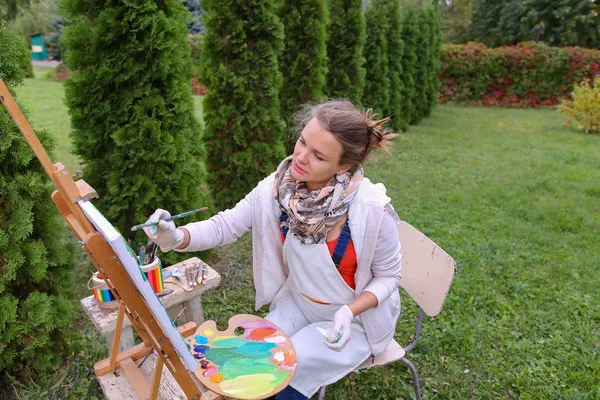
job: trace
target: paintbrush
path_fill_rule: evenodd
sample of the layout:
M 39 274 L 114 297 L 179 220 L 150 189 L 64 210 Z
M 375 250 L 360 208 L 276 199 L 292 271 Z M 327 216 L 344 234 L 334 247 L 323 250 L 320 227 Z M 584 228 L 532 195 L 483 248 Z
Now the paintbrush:
M 158 221 L 154 223 L 147 223 L 136 225 L 131 228 L 131 231 L 136 231 L 143 228 L 144 227 L 149 227 L 157 225 L 160 221 L 161 220 L 166 221 L 170 221 L 181 218 L 185 217 L 198 212 L 207 210 L 209 208 L 207 207 L 202 207 L 202 208 L 186 212 L 165 218 L 163 218 Z

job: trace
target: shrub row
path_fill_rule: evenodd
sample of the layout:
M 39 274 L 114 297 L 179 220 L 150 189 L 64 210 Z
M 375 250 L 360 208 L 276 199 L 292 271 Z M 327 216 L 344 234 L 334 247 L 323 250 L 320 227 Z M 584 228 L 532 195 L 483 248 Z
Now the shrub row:
M 518 45 L 495 48 L 488 48 L 482 44 L 470 42 L 464 45 L 443 45 L 441 57 L 441 72 L 440 103 L 464 103 L 508 107 L 537 107 L 541 105 L 557 105 L 560 99 L 569 97 L 575 83 L 593 79 L 600 73 L 600 51 L 575 47 L 551 47 L 541 43 L 526 42 Z

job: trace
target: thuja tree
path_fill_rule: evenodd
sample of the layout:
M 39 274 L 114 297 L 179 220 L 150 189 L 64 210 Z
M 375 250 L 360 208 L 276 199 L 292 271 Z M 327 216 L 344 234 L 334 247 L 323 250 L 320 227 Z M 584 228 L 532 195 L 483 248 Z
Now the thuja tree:
M 208 181 L 218 207 L 227 207 L 233 205 L 251 190 L 258 181 L 272 172 L 286 154 L 282 139 L 285 125 L 280 113 L 279 91 L 281 86 L 281 75 L 278 62 L 283 46 L 283 26 L 277 16 L 273 0 L 203 0 L 205 36 L 201 69 L 201 82 L 208 87 L 209 93 L 205 98 L 203 107 L 205 127 L 203 139 L 206 144 L 208 153 L 207 161 Z
M 283 83 L 280 94 L 281 110 L 288 127 L 284 142 L 289 155 L 293 150 L 297 137 L 290 129 L 293 125 L 293 115 L 303 103 L 317 100 L 324 97 L 325 80 L 327 71 L 327 47 L 326 43 L 327 11 L 325 4 L 322 0 L 286 0 L 279 10 L 279 14 L 285 30 L 285 48 L 280 59 L 280 67 L 283 79 Z
M 416 89 L 416 93 L 414 99 L 414 111 L 412 115 L 411 122 L 415 124 L 419 123 L 425 116 L 428 108 L 428 102 L 427 93 L 430 88 L 431 51 L 430 40 L 431 27 L 428 13 L 425 5 L 420 4 L 418 5 L 417 18 L 418 34 L 416 38 L 416 56 L 418 61 L 415 66 L 415 74 L 414 76 Z
M 372 108 L 380 116 L 389 111 L 390 105 L 390 80 L 388 64 L 388 53 L 389 19 L 387 13 L 388 4 L 386 0 L 372 0 L 369 3 L 365 12 L 365 17 L 367 29 L 366 40 L 364 47 L 364 53 L 366 72 L 365 87 L 362 102 L 365 107 Z
M 365 39 L 365 21 L 362 9 L 362 0 L 331 0 L 328 5 L 330 20 L 328 31 L 329 37 L 327 48 L 328 59 L 327 88 L 327 95 L 334 98 L 347 98 L 361 105 L 365 82 L 365 74 L 363 50 Z
M 403 84 L 402 95 L 402 115 L 410 125 L 417 122 L 415 101 L 416 101 L 417 89 L 415 79 L 418 60 L 417 55 L 417 38 L 419 34 L 418 27 L 418 13 L 416 5 L 412 0 L 404 4 L 402 8 L 402 38 L 404 45 L 402 59 L 402 80 Z
M 403 92 L 404 88 L 402 59 L 404 54 L 404 43 L 402 39 L 402 19 L 400 5 L 400 0 L 389 0 L 388 4 L 387 13 L 389 27 L 388 42 L 388 69 L 390 88 L 389 113 L 395 114 L 396 118 L 391 123 L 392 128 L 397 131 L 408 129 L 408 121 L 405 115 L 403 100 Z
M 189 47 L 186 42 L 188 12 L 178 0 L 155 1 L 141 0 L 136 2 L 65 0 L 66 17 L 69 22 L 63 36 L 68 48 L 67 59 L 69 66 L 76 72 L 66 84 L 66 100 L 72 120 L 72 136 L 75 152 L 84 160 L 86 181 L 94 187 L 101 197 L 95 202 L 108 219 L 127 237 L 130 226 L 144 221 L 157 206 L 176 213 L 206 205 L 209 199 L 199 190 L 204 177 L 202 164 L 205 153 L 200 139 L 201 129 L 194 115 L 191 87 L 192 65 Z
M 427 99 L 428 107 L 426 115 L 430 114 L 432 108 L 438 104 L 440 84 L 441 85 L 439 76 L 441 68 L 441 54 L 442 42 L 441 19 L 441 14 L 440 3 L 437 1 L 433 1 L 428 9 L 429 19 L 431 27 L 430 32 L 429 39 L 431 51 L 430 52 L 430 57 L 429 86 L 427 94 Z
M 32 369 L 40 371 L 50 370 L 58 367 L 65 356 L 69 341 L 74 312 L 71 301 L 74 286 L 72 268 L 75 262 L 74 248 L 65 237 L 66 231 L 56 208 L 50 197 L 53 187 L 44 170 L 5 108 L 0 105 L 0 371 L 13 374 Z M 19 61 L 28 56 L 28 50 L 23 44 L 23 40 L 7 30 L 0 21 L 0 77 L 11 91 L 23 82 L 25 73 Z M 46 150 L 51 151 L 54 146 L 52 138 L 45 131 L 38 131 L 37 135 Z

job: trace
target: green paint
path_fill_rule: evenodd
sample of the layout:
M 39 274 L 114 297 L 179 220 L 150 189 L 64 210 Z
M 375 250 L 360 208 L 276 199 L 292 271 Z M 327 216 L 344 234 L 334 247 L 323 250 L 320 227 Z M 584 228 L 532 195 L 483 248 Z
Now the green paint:
M 230 360 L 218 369 L 225 380 L 233 379 L 245 375 L 249 375 L 272 374 L 274 378 L 274 385 L 276 386 L 283 382 L 289 373 L 289 371 L 282 370 L 281 372 L 278 371 L 278 367 L 272 364 L 266 359 L 257 360 L 243 359 L 238 359 L 234 360 Z

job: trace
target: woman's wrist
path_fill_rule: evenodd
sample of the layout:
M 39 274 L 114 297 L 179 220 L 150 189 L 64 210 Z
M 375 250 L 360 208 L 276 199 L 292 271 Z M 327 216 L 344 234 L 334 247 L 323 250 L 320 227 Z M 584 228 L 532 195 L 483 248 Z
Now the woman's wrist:
M 188 230 L 182 227 L 176 228 L 181 231 L 183 234 L 184 235 L 182 243 L 178 246 L 176 248 L 177 250 L 181 250 L 186 248 L 189 246 L 190 242 L 190 234 Z

